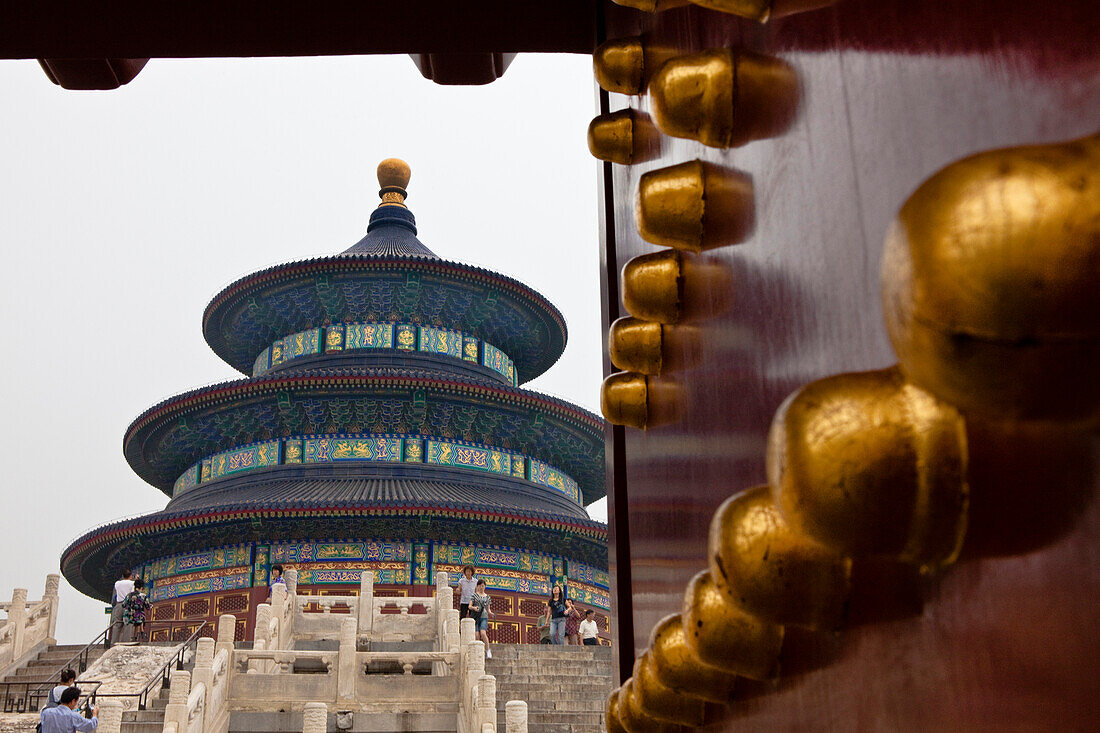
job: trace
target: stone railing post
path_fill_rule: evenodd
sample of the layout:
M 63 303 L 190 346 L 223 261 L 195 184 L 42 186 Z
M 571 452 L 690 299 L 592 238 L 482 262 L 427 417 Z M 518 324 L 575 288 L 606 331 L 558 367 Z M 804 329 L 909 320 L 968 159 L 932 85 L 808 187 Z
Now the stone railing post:
M 192 686 L 197 687 L 199 683 L 203 683 L 205 691 L 204 711 L 209 711 L 212 702 L 213 688 L 213 660 L 215 643 L 213 639 L 207 638 L 201 638 L 197 640 L 194 666 L 192 674 Z
M 460 644 L 462 649 L 466 649 L 469 643 L 473 642 L 476 638 L 476 623 L 474 619 L 470 618 L 466 618 L 460 620 Z
M 298 575 L 298 571 L 292 567 L 285 570 L 283 577 L 288 597 L 293 598 L 297 595 Z
M 441 571 L 435 574 L 435 598 L 434 609 L 436 620 L 436 650 L 445 651 L 445 628 L 446 612 L 453 608 L 453 592 L 449 585 L 449 573 Z
M 236 617 L 231 614 L 224 614 L 219 617 L 217 624 L 217 635 L 216 652 L 220 652 L 223 648 L 227 650 L 231 661 L 233 656 L 236 625 Z
M 496 730 L 497 717 L 496 706 L 496 678 L 491 675 L 483 674 L 478 678 L 477 709 L 477 715 L 476 730 L 484 730 L 486 725 L 491 726 L 492 732 Z
M 272 615 L 272 610 L 269 604 L 264 603 L 257 606 L 254 639 L 255 643 L 264 642 L 267 649 L 274 648 L 271 642 L 270 635 L 270 623 Z
M 11 603 L 8 613 L 8 620 L 12 625 L 12 661 L 18 660 L 24 651 L 24 640 L 26 629 L 26 603 L 28 591 L 24 588 L 14 588 Z
M 328 712 L 327 704 L 318 702 L 305 703 L 303 714 L 303 733 L 327 733 Z
M 121 700 L 109 698 L 106 698 L 99 702 L 98 726 L 96 729 L 97 733 L 120 733 L 121 729 L 123 710 L 123 704 Z
M 268 673 L 270 669 L 274 666 L 274 661 L 252 658 L 248 660 L 247 672 L 260 673 Z M 266 642 L 262 639 L 258 639 L 253 642 L 253 651 L 266 651 Z
M 273 586 L 270 599 L 271 616 L 279 621 L 278 638 L 271 638 L 267 649 L 282 649 L 286 648 L 285 642 L 284 626 L 283 622 L 288 601 L 285 583 Z
M 341 624 L 340 632 L 337 687 L 338 691 L 338 702 L 343 703 L 355 703 L 357 674 L 356 665 L 357 641 L 357 621 L 353 618 L 344 618 Z
M 174 670 L 171 675 L 170 682 L 169 700 L 165 708 L 164 724 L 175 723 L 178 731 L 187 731 L 188 715 L 187 702 L 190 691 L 190 673 L 182 670 Z
M 478 690 L 477 685 L 480 678 L 485 674 L 484 668 L 485 658 L 483 641 L 471 641 L 464 646 L 463 671 L 463 677 L 461 681 L 461 693 L 464 704 L 463 705 L 468 731 L 475 731 L 479 730 L 476 705 Z
M 358 618 L 358 634 L 371 638 L 373 626 L 374 598 L 374 571 L 364 571 L 360 577 L 359 611 Z
M 293 642 L 295 630 L 295 621 L 298 611 L 297 593 L 298 579 L 298 570 L 289 567 L 284 573 L 287 597 L 287 603 L 286 614 L 280 622 L 282 636 L 285 641 L 285 648 L 290 648 Z
M 46 578 L 43 599 L 50 600 L 49 619 L 47 637 L 52 640 L 55 638 L 55 632 L 59 606 L 59 592 L 60 574 L 48 574 Z
M 460 634 L 459 611 L 454 609 L 448 609 L 446 617 L 446 642 L 444 651 L 449 652 L 458 652 L 460 649 Z
M 507 701 L 505 708 L 505 715 L 506 733 L 528 733 L 528 704 L 524 701 L 517 700 Z

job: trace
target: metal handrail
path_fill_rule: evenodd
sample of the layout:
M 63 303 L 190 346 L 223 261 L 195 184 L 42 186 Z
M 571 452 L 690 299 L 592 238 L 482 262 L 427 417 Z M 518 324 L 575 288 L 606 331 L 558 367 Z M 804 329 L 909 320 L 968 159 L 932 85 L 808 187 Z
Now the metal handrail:
M 135 692 L 94 694 L 91 699 L 93 703 L 96 698 L 138 697 L 138 711 L 147 709 L 148 698 L 155 684 L 160 681 L 162 689 L 170 686 L 170 669 L 174 662 L 179 670 L 183 670 L 185 653 L 188 648 L 196 645 L 198 639 L 208 624 L 205 620 L 192 634 L 188 639 L 176 647 L 174 655 L 156 672 L 150 678 L 142 690 Z
M 56 673 L 58 675 L 63 671 L 70 668 L 74 661 L 78 661 L 79 670 L 74 668 L 78 675 L 87 669 L 88 658 L 91 648 L 102 642 L 105 651 L 110 648 L 110 633 L 115 624 L 112 624 L 99 634 L 91 641 L 64 663 L 61 666 Z
M 49 692 L 43 692 L 43 688 L 51 686 L 55 683 L 60 681 L 60 675 L 64 670 L 69 669 L 74 662 L 78 663 L 79 669 L 75 670 L 79 674 L 86 671 L 89 652 L 91 648 L 102 641 L 107 649 L 109 638 L 110 626 L 69 659 L 52 672 L 48 673 L 46 677 L 13 682 L 1 683 L 4 687 L 3 702 L 3 709 L 4 713 L 23 712 L 32 707 L 37 707 L 37 703 Z M 24 685 L 24 693 L 21 699 L 10 698 L 11 685 Z M 29 686 L 33 684 L 38 685 L 32 690 Z M 102 683 L 96 682 L 97 686 Z
M 0 696 L 3 701 L 2 712 L 7 713 L 21 713 L 38 711 L 42 706 L 42 701 L 48 696 L 50 688 L 43 689 L 42 684 L 53 682 L 52 680 L 33 679 L 7 682 L 0 682 L 0 687 L 3 691 Z M 97 680 L 85 680 L 79 684 L 84 685 L 96 685 L 86 697 L 87 701 L 94 700 L 96 692 L 103 683 Z M 11 687 L 23 687 L 22 695 L 11 696 Z M 31 685 L 39 685 L 32 690 Z

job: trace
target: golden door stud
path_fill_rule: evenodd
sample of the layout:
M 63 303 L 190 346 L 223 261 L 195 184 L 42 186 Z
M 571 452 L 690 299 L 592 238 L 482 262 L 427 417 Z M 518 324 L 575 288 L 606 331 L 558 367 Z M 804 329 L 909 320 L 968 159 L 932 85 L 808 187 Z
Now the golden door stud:
M 776 508 L 768 487 L 762 486 L 744 492 L 726 501 L 716 512 L 712 521 L 708 544 L 711 576 L 732 602 L 759 617 L 774 623 L 835 631 L 842 624 L 850 590 L 851 561 L 836 551 L 792 530 Z
M 966 425 L 956 409 L 906 381 L 897 367 L 878 371 L 838 375 L 815 381 L 792 394 L 777 411 L 770 431 L 766 458 L 768 481 L 782 518 L 795 530 L 852 557 L 885 557 L 914 563 L 929 571 L 951 563 L 957 557 L 965 534 L 968 503 Z
M 1100 417 L 1100 140 L 1100 134 L 1067 143 L 1020 147 L 981 153 L 949 165 L 922 184 L 903 205 L 887 237 L 882 268 L 882 295 L 888 332 L 907 378 L 964 411 L 1002 418 L 1096 424 Z

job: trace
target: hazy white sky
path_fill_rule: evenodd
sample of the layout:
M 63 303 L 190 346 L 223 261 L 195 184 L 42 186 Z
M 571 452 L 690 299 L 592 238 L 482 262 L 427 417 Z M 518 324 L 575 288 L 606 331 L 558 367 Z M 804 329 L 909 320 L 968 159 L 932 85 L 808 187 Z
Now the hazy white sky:
M 131 85 L 109 92 L 67 92 L 51 84 L 34 61 L 0 61 L 0 214 L 2 346 L 0 516 L 0 597 L 21 586 L 38 599 L 47 573 L 57 572 L 61 550 L 89 528 L 126 516 L 160 510 L 168 499 L 133 474 L 121 454 L 123 432 L 134 417 L 158 401 L 188 389 L 241 376 L 215 356 L 201 336 L 201 314 L 212 296 L 236 278 L 279 262 L 339 252 L 360 239 L 377 201 L 376 163 L 385 157 L 403 157 L 413 168 L 408 204 L 417 216 L 420 239 L 442 257 L 470 262 L 513 276 L 543 293 L 565 313 L 570 333 L 564 358 L 528 388 L 560 396 L 597 412 L 601 376 L 595 162 L 586 151 L 585 129 L 595 111 L 590 57 L 526 55 L 518 57 L 502 79 L 485 87 L 440 87 L 422 78 L 408 57 L 151 61 Z M 57 638 L 65 644 L 88 640 L 108 623 L 102 606 L 63 583 Z M 594 518 L 606 520 L 602 501 L 591 509 Z

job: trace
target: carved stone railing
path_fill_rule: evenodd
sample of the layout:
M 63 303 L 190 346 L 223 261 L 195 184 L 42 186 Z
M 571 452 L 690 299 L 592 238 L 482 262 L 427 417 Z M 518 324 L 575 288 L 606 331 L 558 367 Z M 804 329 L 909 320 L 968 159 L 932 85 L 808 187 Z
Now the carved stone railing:
M 235 650 L 229 668 L 229 702 L 231 707 L 260 706 L 274 702 L 290 704 L 320 701 L 335 704 L 337 697 L 337 654 L 332 652 L 267 650 Z
M 213 639 L 203 638 L 197 644 L 194 668 L 192 675 L 192 693 L 196 685 L 202 684 L 205 691 L 203 733 L 227 733 L 229 724 L 228 685 L 229 677 L 229 650 L 222 649 L 215 654 L 215 643 Z
M 496 731 L 496 682 L 495 677 L 485 674 L 485 647 L 483 642 L 475 640 L 475 621 L 468 618 L 460 622 L 460 645 L 463 651 L 458 702 L 458 733 L 480 733 Z
M 230 710 L 259 711 L 273 706 L 302 712 L 305 721 L 307 707 L 318 725 L 321 704 L 330 713 L 344 715 L 358 711 L 376 712 L 391 702 L 396 710 L 412 701 L 426 705 L 458 705 L 456 727 L 460 733 L 496 732 L 496 678 L 485 674 L 485 647 L 476 640 L 472 618 L 460 623 L 446 572 L 437 574 L 435 596 L 403 598 L 375 598 L 373 591 L 373 572 L 363 572 L 359 596 L 297 595 L 296 572 L 286 570 L 286 591 L 276 585 L 270 603 L 258 605 L 253 649 L 233 649 L 233 616 L 222 616 L 218 628 L 218 642 L 205 641 L 196 654 L 194 681 L 204 687 L 203 733 L 225 733 Z M 402 641 L 431 642 L 429 651 L 386 651 L 370 648 L 371 642 Z M 296 641 L 338 641 L 338 650 L 312 651 L 295 649 Z M 193 709 L 188 720 L 177 720 L 176 733 L 192 733 Z M 224 669 L 224 683 L 218 676 Z
M 296 572 L 287 569 L 288 602 L 294 606 L 291 620 L 281 619 L 280 638 L 287 639 L 276 648 L 292 648 L 289 639 L 315 641 L 339 639 L 344 620 L 348 618 L 356 619 L 356 636 L 359 641 L 398 642 L 431 642 L 439 650 L 444 649 L 443 627 L 447 612 L 453 608 L 453 590 L 448 584 L 448 576 L 445 572 L 437 574 L 435 595 L 423 597 L 375 597 L 374 592 L 374 572 L 368 571 L 361 573 L 359 596 L 307 595 L 291 594 L 291 589 L 296 589 Z M 273 648 L 273 634 L 260 623 L 258 615 L 257 640 L 264 641 L 265 648 Z M 270 614 L 273 619 L 280 615 L 275 606 L 279 603 L 273 595 Z M 295 574 L 295 583 L 291 582 L 291 574 Z
M 13 593 L 11 602 L 0 603 L 0 610 L 7 612 L 7 618 L 0 626 L 0 677 L 5 676 L 35 656 L 49 644 L 53 643 L 57 619 L 59 575 L 50 573 L 47 577 L 42 599 L 28 605 L 26 589 L 16 588 Z

